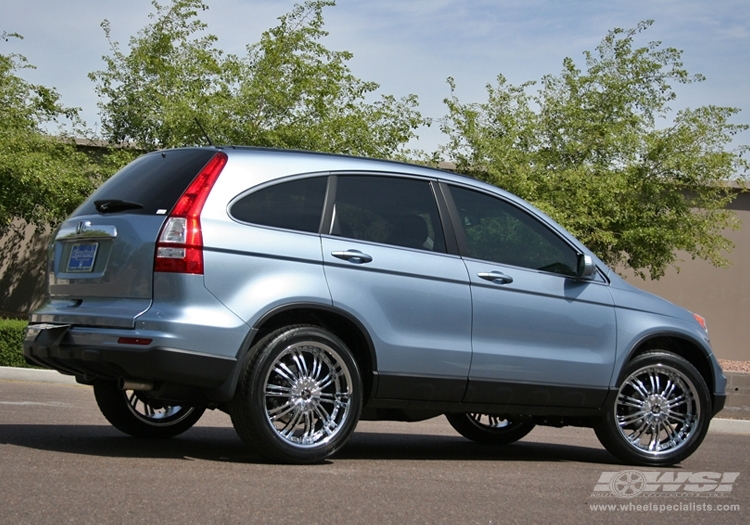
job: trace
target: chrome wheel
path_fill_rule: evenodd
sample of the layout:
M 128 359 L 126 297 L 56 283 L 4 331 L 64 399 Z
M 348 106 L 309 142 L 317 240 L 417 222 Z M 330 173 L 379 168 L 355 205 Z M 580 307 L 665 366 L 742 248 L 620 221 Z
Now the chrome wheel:
M 504 416 L 499 416 L 477 413 L 468 413 L 467 416 L 473 423 L 479 427 L 490 431 L 495 430 L 507 430 L 513 426 L 513 422 L 512 422 Z
M 446 414 L 446 417 L 453 428 L 463 436 L 476 442 L 493 445 L 505 445 L 515 442 L 527 435 L 535 426 L 532 420 L 523 418 L 504 415 L 496 415 L 480 413 L 459 413 L 455 414 Z
M 658 455 L 677 451 L 688 443 L 697 430 L 701 412 L 697 391 L 690 379 L 674 368 L 662 364 L 643 367 L 631 374 L 622 384 L 616 402 L 616 418 L 619 431 L 630 446 L 654 455 Z
M 293 446 L 308 447 L 327 443 L 339 432 L 351 409 L 352 401 L 352 380 L 349 370 L 339 354 L 329 346 L 318 342 L 305 341 L 291 345 L 283 350 L 270 367 L 265 382 L 265 403 L 266 417 L 279 436 Z
M 190 417 L 192 413 L 196 410 L 194 407 L 183 407 L 178 405 L 172 406 L 161 404 L 149 399 L 136 391 L 128 390 L 122 392 L 127 401 L 127 405 L 131 413 L 141 421 L 149 425 L 158 426 L 165 426 L 177 424 Z
M 358 422 L 362 403 L 362 386 L 357 363 L 345 343 L 331 332 L 317 326 L 300 325 L 280 328 L 264 337 L 251 348 L 248 359 L 244 363 L 237 390 L 229 409 L 235 429 L 248 447 L 271 460 L 289 463 L 314 463 L 326 459 L 343 446 Z
M 115 381 L 97 380 L 94 384 L 94 392 L 97 403 L 103 415 L 117 429 L 132 436 L 146 438 L 168 438 L 181 434 L 193 426 L 200 418 L 205 411 L 205 407 L 182 406 L 170 405 L 154 399 L 147 397 L 145 393 L 130 390 L 124 391 L 120 389 Z
M 619 458 L 629 463 L 652 466 L 663 466 L 675 464 L 693 453 L 705 437 L 711 417 L 711 398 L 705 380 L 692 364 L 682 357 L 666 351 L 649 351 L 634 358 L 624 369 L 622 382 L 603 416 L 594 426 L 597 436 L 606 449 Z

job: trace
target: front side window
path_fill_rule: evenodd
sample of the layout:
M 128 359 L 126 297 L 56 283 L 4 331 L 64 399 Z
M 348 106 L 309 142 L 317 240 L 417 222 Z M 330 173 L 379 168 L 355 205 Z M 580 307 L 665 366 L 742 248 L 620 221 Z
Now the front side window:
M 576 275 L 578 254 L 567 243 L 540 221 L 521 209 L 499 198 L 475 191 L 457 187 L 451 187 L 451 193 L 458 209 L 466 240 L 467 257 L 571 276 Z
M 372 176 L 338 176 L 335 208 L 331 234 L 349 238 L 410 248 L 438 252 L 445 252 L 445 241 L 432 188 L 429 181 L 404 178 Z
M 280 183 L 257 191 L 245 196 L 232 205 L 229 213 L 239 221 L 260 225 L 317 233 L 319 230 L 328 177 L 312 177 Z

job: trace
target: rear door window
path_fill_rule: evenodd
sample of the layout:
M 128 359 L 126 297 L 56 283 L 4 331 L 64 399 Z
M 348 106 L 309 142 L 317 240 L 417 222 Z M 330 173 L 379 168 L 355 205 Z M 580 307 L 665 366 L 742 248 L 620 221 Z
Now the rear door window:
M 331 234 L 349 238 L 422 250 L 445 253 L 445 239 L 439 218 L 437 204 L 429 181 L 394 177 L 345 175 L 338 177 L 334 217 Z
M 286 229 L 317 233 L 319 230 L 327 184 L 327 177 L 319 176 L 284 182 L 258 190 L 243 197 L 231 206 L 230 215 L 241 222 Z

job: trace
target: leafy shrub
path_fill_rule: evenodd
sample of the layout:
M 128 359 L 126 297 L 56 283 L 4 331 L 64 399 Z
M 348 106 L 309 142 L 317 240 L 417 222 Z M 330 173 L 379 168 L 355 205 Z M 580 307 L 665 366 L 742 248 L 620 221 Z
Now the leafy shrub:
M 25 361 L 23 357 L 23 349 L 22 345 L 24 337 L 24 329 L 27 325 L 27 321 L 8 319 L 0 319 L 0 366 L 21 367 L 30 367 Z

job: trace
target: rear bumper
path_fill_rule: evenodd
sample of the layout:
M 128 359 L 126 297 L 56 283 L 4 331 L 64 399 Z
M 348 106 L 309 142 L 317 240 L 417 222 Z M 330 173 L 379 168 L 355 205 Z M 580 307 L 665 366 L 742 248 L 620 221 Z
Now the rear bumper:
M 116 344 L 118 334 L 108 333 L 106 337 L 94 332 L 75 334 L 69 325 L 29 325 L 23 345 L 24 357 L 28 363 L 54 369 L 66 374 L 74 375 L 84 380 L 96 378 L 115 379 L 123 378 L 148 380 L 158 383 L 169 383 L 184 386 L 211 389 L 220 387 L 232 376 L 237 364 L 236 358 L 200 353 L 157 345 L 144 347 L 136 345 Z

